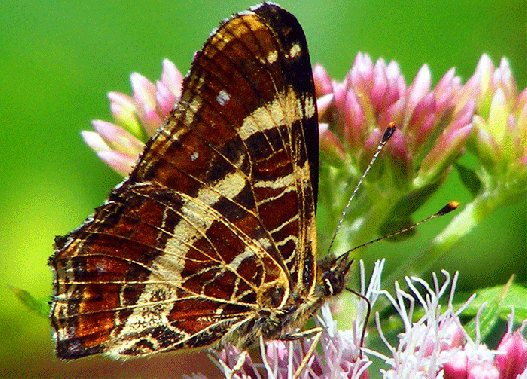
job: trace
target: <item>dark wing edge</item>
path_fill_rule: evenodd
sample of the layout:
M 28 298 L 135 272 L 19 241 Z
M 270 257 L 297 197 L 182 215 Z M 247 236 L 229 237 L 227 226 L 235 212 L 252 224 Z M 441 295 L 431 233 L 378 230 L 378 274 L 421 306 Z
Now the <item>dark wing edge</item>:
M 273 27 L 273 30 L 281 30 L 277 34 L 283 46 L 288 47 L 290 51 L 295 43 L 299 43 L 301 55 L 300 59 L 293 60 L 289 61 L 290 69 L 284 72 L 288 82 L 292 84 L 299 93 L 304 95 L 303 102 L 303 109 L 313 106 L 313 114 L 303 120 L 303 130 L 309 163 L 311 183 L 313 190 L 313 197 L 316 208 L 318 194 L 319 146 L 319 134 L 318 115 L 316 105 L 316 97 L 309 52 L 305 35 L 301 26 L 295 16 L 273 3 L 266 3 L 255 7 L 251 9 Z M 283 27 L 287 24 L 287 28 Z
M 293 270 L 297 270 L 298 294 L 305 294 L 313 289 L 315 281 L 316 261 L 316 234 L 315 215 L 318 192 L 319 148 L 319 132 L 315 90 L 309 52 L 305 35 L 301 26 L 295 16 L 275 4 L 265 3 L 252 9 L 269 24 L 276 33 L 286 53 L 283 65 L 283 72 L 286 81 L 294 90 L 298 104 L 299 113 L 302 117 L 300 121 L 300 126 L 297 130 L 301 134 L 297 153 L 296 164 L 301 168 L 307 159 L 310 175 L 309 183 L 299 183 L 298 188 L 303 198 L 299 208 L 302 220 L 299 231 L 300 243 L 297 248 L 298 258 Z

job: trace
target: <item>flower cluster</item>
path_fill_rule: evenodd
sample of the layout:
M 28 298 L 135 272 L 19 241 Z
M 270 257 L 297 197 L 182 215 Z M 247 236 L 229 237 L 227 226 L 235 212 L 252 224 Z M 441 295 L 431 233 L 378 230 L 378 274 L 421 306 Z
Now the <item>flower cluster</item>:
M 356 323 L 351 330 L 339 331 L 327 305 L 322 308 L 321 317 L 317 317 L 317 325 L 322 327 L 320 349 L 310 352 L 310 348 L 317 342 L 315 338 L 291 341 L 271 341 L 259 344 L 262 352 L 262 363 L 255 363 L 246 352 L 241 352 L 233 346 L 228 346 L 219 353 L 211 351 L 213 361 L 217 364 L 226 378 L 239 379 L 255 379 L 266 378 L 283 379 L 290 378 L 297 372 L 299 378 L 369 378 L 371 374 L 368 370 L 374 356 L 383 360 L 388 368 L 380 370 L 384 379 L 484 378 L 491 379 L 508 379 L 527 378 L 527 341 L 524 336 L 527 332 L 527 319 L 517 331 L 512 331 L 513 316 L 510 317 L 509 328 L 496 350 L 492 350 L 480 341 L 479 332 L 475 340 L 471 339 L 460 322 L 459 316 L 470 303 L 473 297 L 456 311 L 452 302 L 456 286 L 457 273 L 451 281 L 450 274 L 443 272 L 446 280 L 440 285 L 437 277 L 433 274 L 433 288 L 420 278 L 405 278 L 411 293 L 405 292 L 395 283 L 395 297 L 386 291 L 379 291 L 380 275 L 384 262 L 377 262 L 367 290 L 361 293 L 374 303 L 380 293 L 386 297 L 397 312 L 404 327 L 404 332 L 399 335 L 397 347 L 392 347 L 383 334 L 378 313 L 376 317 L 378 331 L 391 355 L 387 356 L 374 350 L 360 347 L 360 335 L 361 321 Z M 424 310 L 424 315 L 415 322 L 416 302 L 420 305 L 419 310 Z M 189 379 L 206 379 L 199 374 L 184 377 Z M 444 300 L 448 296 L 444 312 L 441 305 Z M 365 270 L 361 264 L 362 279 Z M 482 308 L 475 321 L 481 317 Z M 362 320 L 363 312 L 356 320 Z
M 453 161 L 461 154 L 473 128 L 471 122 L 475 107 L 473 99 L 460 97 L 461 82 L 452 69 L 447 72 L 434 89 L 431 88 L 431 74 L 427 65 L 423 66 L 411 84 L 407 86 L 398 66 L 395 62 L 386 63 L 381 59 L 374 64 L 366 54 L 358 54 L 350 71 L 342 82 L 332 80 L 320 64 L 314 67 L 314 77 L 317 94 L 323 102 L 320 108 L 322 158 L 330 164 L 322 167 L 321 182 L 332 182 L 330 192 L 322 185 L 320 206 L 326 208 L 328 214 L 333 216 L 332 225 L 337 221 L 347 196 L 334 196 L 338 193 L 348 193 L 350 178 L 358 178 L 367 166 L 385 129 L 391 124 L 396 125 L 397 129 L 387 145 L 384 158 L 377 161 L 364 183 L 363 198 L 356 204 L 361 204 L 362 211 L 350 214 L 354 226 L 347 229 L 345 241 L 340 240 L 340 250 L 346 250 L 370 240 L 375 233 L 379 231 L 384 234 L 401 229 L 411 224 L 410 215 L 431 196 L 446 177 L 452 166 Z
M 491 350 L 480 341 L 478 327 L 476 340 L 472 340 L 459 321 L 459 316 L 469 304 L 474 296 L 455 312 L 452 302 L 457 280 L 457 273 L 451 283 L 449 273 L 443 272 L 446 281 L 440 286 L 437 277 L 433 275 L 434 288 L 430 287 L 425 281 L 419 278 L 406 278 L 406 283 L 413 294 L 402 291 L 396 282 L 396 296 L 392 297 L 387 291 L 383 292 L 397 311 L 403 323 L 405 331 L 399 335 L 399 343 L 397 348 L 393 347 L 383 338 L 391 353 L 391 357 L 384 356 L 374 351 L 369 351 L 371 354 L 382 357 L 391 368 L 383 371 L 383 377 L 391 379 L 400 378 L 481 378 L 496 379 L 515 378 L 519 375 L 527 375 L 527 342 L 522 334 L 527 324 L 527 319 L 522 327 L 515 332 L 511 332 L 513 316 L 510 317 L 509 329 L 496 351 Z M 413 322 L 415 307 L 415 299 L 417 299 L 425 313 L 417 322 Z M 445 296 L 450 285 L 450 292 L 445 312 L 441 312 L 440 299 Z M 382 337 L 380 322 L 377 315 L 377 327 Z M 483 308 L 475 319 L 477 325 Z
M 519 94 L 507 60 L 502 58 L 499 67 L 495 68 L 489 57 L 484 55 L 481 59 L 475 73 L 468 81 L 463 89 L 462 98 L 475 98 L 477 111 L 473 121 L 475 132 L 468 146 L 480 159 L 481 165 L 478 169 L 477 174 L 483 185 L 482 192 L 490 193 L 497 192 L 495 201 L 500 201 L 524 195 L 527 184 L 527 89 Z
M 390 182 L 383 183 L 383 188 L 394 183 L 401 191 L 415 190 L 441 179 L 453 161 L 459 154 L 472 129 L 470 123 L 474 110 L 474 101 L 469 98 L 459 98 L 460 80 L 451 69 L 439 82 L 435 89 L 431 90 L 431 73 L 426 65 L 422 67 L 411 85 L 407 87 L 398 65 L 393 61 L 387 65 L 381 58 L 374 65 L 368 55 L 358 54 L 352 68 L 343 82 L 332 81 L 321 65 L 314 66 L 314 77 L 319 98 L 332 94 L 332 99 L 325 97 L 326 102 L 321 109 L 321 122 L 328 126 L 321 131 L 322 146 L 328 153 L 342 157 L 347 165 L 357 166 L 358 172 L 363 172 L 384 130 L 393 122 L 398 128 L 388 147 L 386 160 L 391 169 Z
M 481 59 L 475 73 L 468 81 L 463 90 L 463 97 L 476 99 L 476 105 L 477 111 L 473 121 L 476 133 L 469 146 L 480 159 L 482 164 L 481 170 L 487 171 L 478 175 L 489 189 L 495 186 L 501 187 L 512 196 L 524 192 L 527 180 L 527 89 L 519 94 L 508 63 L 506 59 L 501 60 L 499 67 L 495 68 L 489 57 L 484 55 Z M 493 176 L 492 183 L 487 183 L 487 177 Z
M 462 181 L 474 197 L 436 238 L 425 251 L 405 256 L 406 266 L 392 273 L 390 281 L 401 280 L 408 271 L 421 273 L 450 250 L 452 246 L 500 206 L 525 198 L 527 191 L 527 90 L 519 93 L 506 58 L 496 68 L 488 56 L 483 55 L 473 76 L 463 85 L 452 68 L 441 78 L 435 88 L 431 88 L 431 74 L 426 64 L 421 68 L 411 84 L 407 86 L 397 63 L 380 59 L 374 64 L 366 54 L 358 54 L 352 68 L 342 82 L 331 79 L 322 66 L 316 65 L 313 70 L 320 114 L 321 158 L 319 208 L 326 219 L 320 223 L 328 228 L 321 233 L 329 236 L 337 223 L 353 188 L 349 181 L 358 179 L 368 163 L 385 128 L 392 123 L 398 127 L 385 149 L 383 159 L 377 162 L 364 182 L 362 193 L 355 209 L 351 210 L 337 239 L 336 251 L 344 251 L 371 240 L 375 234 L 385 235 L 413 224 L 411 216 L 441 185 L 450 173 L 457 158 L 466 150 L 472 152 L 478 159 L 475 168 L 463 167 L 456 162 Z M 320 237 L 320 245 L 324 248 L 325 241 Z
M 107 164 L 115 171 L 123 176 L 129 175 L 139 155 L 143 150 L 146 142 L 164 122 L 179 99 L 181 94 L 182 84 L 182 76 L 173 63 L 166 59 L 163 63 L 163 71 L 160 80 L 155 85 L 143 76 L 137 73 L 133 73 L 130 78 L 133 90 L 133 98 L 121 93 L 109 92 L 110 107 L 115 123 L 98 120 L 91 121 L 95 131 L 83 131 L 82 135 L 85 141 L 97 154 Z

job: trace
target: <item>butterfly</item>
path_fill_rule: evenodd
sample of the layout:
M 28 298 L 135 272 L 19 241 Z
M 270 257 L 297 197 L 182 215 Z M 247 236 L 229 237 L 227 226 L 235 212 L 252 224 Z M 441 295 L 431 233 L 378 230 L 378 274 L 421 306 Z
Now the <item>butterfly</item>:
M 130 176 L 112 190 L 106 202 L 77 229 L 55 240 L 55 251 L 49 262 L 54 272 L 54 291 L 50 316 L 55 335 L 57 355 L 65 360 L 101 353 L 114 357 L 141 356 L 157 352 L 213 346 L 230 343 L 244 349 L 261 338 L 265 340 L 287 338 L 305 323 L 321 306 L 326 299 L 342 292 L 351 261 L 347 254 L 317 262 L 315 212 L 318 183 L 318 119 L 310 59 L 303 30 L 295 17 L 277 5 L 265 3 L 233 16 L 218 27 L 195 56 L 189 72 L 184 80 L 181 98 L 165 123 L 148 142 Z

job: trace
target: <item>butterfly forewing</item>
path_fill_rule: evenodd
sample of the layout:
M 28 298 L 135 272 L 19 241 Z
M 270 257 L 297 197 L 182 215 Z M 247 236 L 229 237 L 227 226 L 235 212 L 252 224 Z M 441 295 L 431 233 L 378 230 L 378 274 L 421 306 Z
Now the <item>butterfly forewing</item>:
M 181 99 L 165 124 L 149 142 L 138 164 L 129 177 L 112 191 L 107 201 L 80 227 L 64 237 L 57 238 L 55 254 L 50 260 L 56 276 L 51 318 L 56 334 L 58 355 L 63 358 L 74 358 L 102 352 L 112 355 L 142 355 L 158 351 L 206 346 L 223 340 L 244 347 L 261 335 L 269 338 L 281 332 L 281 326 L 262 328 L 260 320 L 275 311 L 284 314 L 314 288 L 315 208 L 318 161 L 318 128 L 312 77 L 307 47 L 301 27 L 293 16 L 275 5 L 264 4 L 252 10 L 238 14 L 220 25 L 196 56 L 184 83 Z

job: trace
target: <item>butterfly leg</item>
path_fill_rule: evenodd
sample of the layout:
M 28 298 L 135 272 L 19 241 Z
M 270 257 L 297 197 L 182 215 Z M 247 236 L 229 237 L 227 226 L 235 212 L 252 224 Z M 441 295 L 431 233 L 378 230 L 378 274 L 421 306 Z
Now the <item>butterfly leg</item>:
M 293 333 L 288 334 L 281 337 L 282 340 L 286 340 L 291 341 L 314 337 L 308 351 L 304 356 L 299 366 L 296 370 L 292 378 L 297 379 L 306 367 L 310 359 L 314 353 L 317 346 L 320 340 L 323 331 L 323 327 L 316 327 L 311 329 L 299 332 Z M 292 370 L 292 352 L 290 348 L 289 357 L 290 361 L 288 367 L 289 365 L 289 370 Z M 288 378 L 291 378 L 291 373 L 289 373 Z
M 235 374 L 242 369 L 242 367 L 246 360 L 248 356 L 248 351 L 241 351 L 236 361 L 235 365 L 231 368 L 227 365 L 213 349 L 209 349 L 209 357 L 211 357 L 212 362 L 214 362 L 223 373 L 226 379 L 232 379 Z
M 268 378 L 273 378 L 275 377 L 269 364 L 266 354 L 266 348 L 264 340 L 262 336 L 260 334 L 259 341 L 261 357 L 262 361 L 267 372 Z

